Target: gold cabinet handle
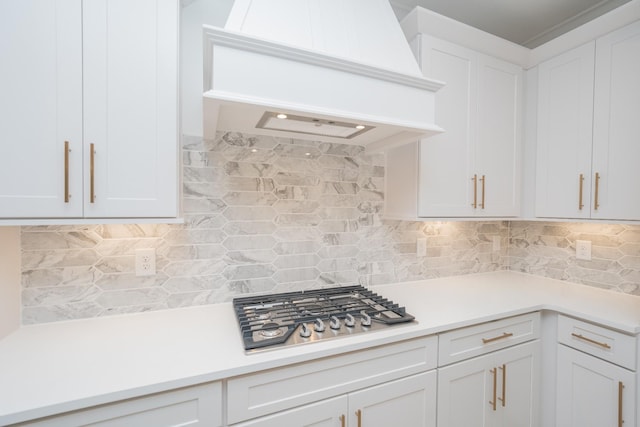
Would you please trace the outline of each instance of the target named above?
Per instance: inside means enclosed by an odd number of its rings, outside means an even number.
[[[473,185],[474,193],[472,206],[475,210],[477,207],[477,183],[478,179],[477,178],[477,174],[474,174],[473,178],[470,179],[475,183]]]
[[[482,178],[480,179],[481,183],[482,194],[481,199],[481,209],[485,209],[485,189],[486,179],[485,175],[482,175]]]
[[[595,174],[595,187],[594,206],[594,210],[597,210],[599,207],[599,182],[601,177],[599,173],[597,171]]]
[[[611,347],[609,344],[600,342],[589,338],[577,333],[572,333],[571,335],[576,338],[587,342],[601,347],[607,349],[611,349]]]
[[[493,392],[492,397],[493,395],[493,400],[488,402],[492,405],[493,412],[494,411],[496,411],[497,383],[497,368],[495,368],[490,370],[491,375],[492,373],[493,379]]]
[[[355,412],[357,419],[357,427],[362,427],[362,413],[360,409],[359,409]]]
[[[502,371],[502,397],[498,399],[500,400],[502,404],[502,408],[506,406],[506,364],[503,364],[499,369],[503,370]]]
[[[69,141],[64,141],[64,203],[69,203],[70,196],[69,191],[69,155],[70,151],[69,145]]]
[[[95,146],[93,142],[90,145],[90,203],[95,203]]]
[[[622,427],[624,422],[623,417],[623,394],[624,384],[620,381],[618,385],[618,427]]]
[[[345,427],[346,425],[346,418],[344,414],[342,414],[342,416],[341,414],[339,418],[341,425],[341,427]]]
[[[579,177],[579,210],[581,210],[584,208],[583,199],[583,188],[584,178],[583,174],[580,174]]]
[[[502,334],[502,335],[490,338],[482,338],[483,345],[489,343],[503,339],[508,338],[513,336],[513,333],[508,333],[506,332]]]

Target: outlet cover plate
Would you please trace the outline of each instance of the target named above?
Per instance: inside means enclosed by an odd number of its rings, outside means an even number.
[[[581,240],[576,240],[576,259],[585,260],[591,260],[591,241]]]
[[[156,253],[154,248],[144,248],[140,249],[136,249],[135,254],[136,254],[135,263],[136,276],[148,276],[156,274]]]

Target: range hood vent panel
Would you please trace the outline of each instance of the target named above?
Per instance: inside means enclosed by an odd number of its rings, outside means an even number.
[[[387,0],[276,0],[267,2],[236,0],[226,28],[204,27],[204,73],[205,137],[219,129],[291,137],[291,129],[269,129],[257,126],[267,111],[320,120],[363,124],[368,131],[355,133],[346,140],[344,135],[318,134],[301,130],[299,138],[363,145],[383,149],[443,131],[434,122],[435,92],[444,84],[422,77]],[[390,34],[399,35],[401,44],[394,49],[406,53],[410,59],[405,73],[398,69],[398,64],[381,55],[377,60],[373,57],[352,59],[339,56],[328,47],[336,44],[300,35],[297,40],[274,40],[300,30],[295,24],[282,28],[282,16],[288,17],[286,22],[293,22],[293,14],[305,11],[302,23],[311,16],[330,17],[329,8],[349,3],[351,8],[359,4],[361,13],[354,17],[358,22],[371,19],[370,7],[379,12],[377,22],[386,21],[386,26],[379,27],[373,40],[379,40],[382,29],[390,27]],[[344,24],[348,17],[338,14],[329,25],[312,24],[313,34],[341,34],[359,28],[355,23],[350,29],[337,30],[336,23]],[[360,33],[356,40],[367,39]],[[350,50],[342,48],[341,55]]]

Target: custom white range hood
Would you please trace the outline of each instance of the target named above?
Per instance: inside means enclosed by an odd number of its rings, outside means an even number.
[[[387,0],[236,0],[224,29],[204,25],[204,120],[205,138],[217,130],[229,130],[330,142],[347,143],[366,146],[368,150],[382,150],[443,131],[434,122],[434,107],[435,93],[444,83],[424,78]]]

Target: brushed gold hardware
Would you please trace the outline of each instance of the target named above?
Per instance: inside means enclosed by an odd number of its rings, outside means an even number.
[[[600,175],[597,171],[595,174],[595,187],[594,206],[594,210],[597,210],[599,207],[599,187]]]
[[[69,193],[69,151],[70,153],[69,145],[69,141],[64,141],[64,203],[69,203],[70,194]]]
[[[513,336],[513,333],[508,333],[506,332],[502,334],[502,335],[490,338],[482,338],[483,345],[484,344],[490,343],[492,342],[503,339],[508,338]]]
[[[480,180],[482,184],[481,186],[482,190],[481,205],[481,209],[485,209],[485,187],[486,179],[485,175],[482,175],[482,177]]]
[[[344,414],[342,415],[340,415],[339,419],[341,423],[341,427],[345,427],[346,425],[346,418]]]
[[[623,394],[624,384],[620,381],[618,385],[618,427],[622,427],[624,422],[623,417]]]
[[[579,177],[579,210],[582,210],[584,206],[583,201],[583,186],[584,178],[583,174],[580,174]]]
[[[491,375],[492,373],[493,379],[493,400],[489,402],[492,407],[493,411],[496,411],[496,405],[497,399],[496,401],[497,393],[497,368],[495,368],[490,370]]]
[[[500,400],[502,404],[502,408],[506,406],[506,364],[504,364],[498,368],[502,370],[502,397],[498,399]]]
[[[362,427],[362,413],[360,409],[357,409],[355,413],[357,417],[357,427]]]
[[[95,203],[95,154],[94,143],[91,143],[90,146],[90,203]]]
[[[589,338],[577,333],[572,333],[571,335],[576,338],[601,347],[607,349],[611,349],[611,347],[609,344],[600,342]]]
[[[470,179],[474,182],[474,194],[472,207],[475,209],[477,208],[477,174],[474,174],[473,178]]]

